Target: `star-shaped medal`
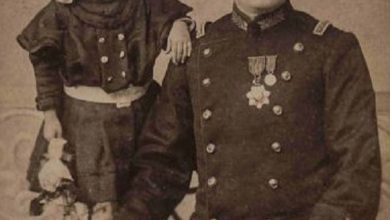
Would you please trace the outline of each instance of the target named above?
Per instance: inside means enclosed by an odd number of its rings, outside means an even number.
[[[260,109],[266,104],[270,104],[270,102],[269,98],[271,94],[271,92],[267,91],[263,85],[255,85],[251,87],[251,89],[246,95],[249,100],[249,106],[254,106],[259,109]]]

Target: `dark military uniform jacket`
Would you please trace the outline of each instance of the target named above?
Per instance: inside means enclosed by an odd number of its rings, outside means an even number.
[[[190,8],[175,0],[75,0],[69,4],[61,3],[55,0],[51,0],[49,4],[42,10],[38,14],[23,31],[18,37],[18,42],[30,53],[30,57],[33,64],[36,77],[38,95],[37,100],[38,109],[43,110],[51,109],[60,106],[63,84],[70,86],[80,85],[101,87],[107,92],[113,92],[126,88],[130,85],[142,86],[148,84],[152,79],[152,71],[155,59],[164,45],[172,23],[177,18],[184,17]]]
[[[310,220],[375,220],[378,205],[381,173],[377,131],[374,94],[368,70],[357,39],[353,34],[344,32],[331,26],[326,22],[319,22],[305,13],[295,11],[289,2],[274,12],[260,17],[251,23],[238,9],[210,25],[207,35],[197,41],[192,59],[184,66],[171,66],[164,81],[162,91],[145,127],[136,163],[139,168],[139,172],[123,212],[141,215],[137,219],[164,219],[186,192],[192,169],[198,172],[200,185],[197,191],[197,203],[193,219],[200,220],[214,219],[227,220]]]

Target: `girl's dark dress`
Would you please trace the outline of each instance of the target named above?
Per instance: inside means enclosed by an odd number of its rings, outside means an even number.
[[[175,0],[75,0],[69,5],[52,0],[46,7],[39,12],[18,37],[19,44],[29,52],[36,78],[37,93],[37,109],[43,111],[53,109],[57,111],[62,125],[64,138],[69,141],[66,150],[71,156],[70,168],[80,190],[79,201],[94,203],[119,200],[128,187],[131,174],[130,167],[132,156],[136,149],[137,137],[143,124],[144,119],[160,87],[153,81],[153,67],[155,59],[164,45],[173,21],[186,15],[191,10],[187,6]],[[134,86],[139,86],[147,88],[146,94],[132,103],[130,107],[119,108],[114,104],[104,104],[84,101],[73,98],[64,94],[64,86],[70,87],[81,86],[99,87],[109,94]],[[47,143],[43,137],[41,128],[31,160],[28,175],[32,190],[40,191],[37,176],[42,158],[47,148]]]

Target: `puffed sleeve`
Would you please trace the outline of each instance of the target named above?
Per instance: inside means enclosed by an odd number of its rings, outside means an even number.
[[[325,139],[332,156],[332,160],[337,164],[337,169],[332,179],[327,185],[327,190],[315,206],[310,220],[320,220],[324,219],[331,220],[374,220],[377,213],[380,194],[381,173],[380,156],[378,140],[375,100],[375,96],[367,66],[358,41],[354,35],[345,33],[335,41],[326,70],[326,91],[325,126],[326,132]]]
[[[162,48],[164,48],[171,28],[174,21],[183,18],[193,9],[188,6],[184,4],[177,0],[146,0],[146,4],[149,9],[149,14],[151,21],[152,26],[155,32],[159,37],[159,41]]]
[[[166,220],[171,213],[184,196],[188,189],[195,162],[195,147],[193,131],[193,120],[192,109],[187,85],[186,84],[184,67],[170,65],[166,76],[164,80],[161,92],[148,118],[140,139],[139,148],[135,157],[134,163],[138,171],[133,182],[130,193],[126,196],[126,200],[119,215],[113,218],[117,220],[134,219],[152,220]]]
[[[48,5],[39,12],[16,39],[22,48],[29,52],[30,59],[33,66],[36,80],[37,94],[36,100],[38,109],[43,111],[56,108],[61,104],[62,89],[62,80],[59,73],[63,58],[62,53],[62,39],[63,31],[57,19],[56,12],[56,3],[52,0]]]

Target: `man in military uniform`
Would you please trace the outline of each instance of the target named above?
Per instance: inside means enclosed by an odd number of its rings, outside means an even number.
[[[294,10],[288,0],[235,0],[234,11],[209,26],[206,35],[195,42],[195,52],[187,64],[179,67],[171,65],[164,81],[162,91],[145,127],[136,161],[139,172],[118,220],[131,215],[135,219],[165,219],[186,193],[192,170],[198,171],[200,185],[197,191],[197,203],[193,219],[254,220],[276,219],[281,220],[374,220],[377,212],[380,189],[381,169],[378,143],[374,93],[368,70],[357,39],[354,35],[337,29],[326,22],[318,21],[305,13]]]

